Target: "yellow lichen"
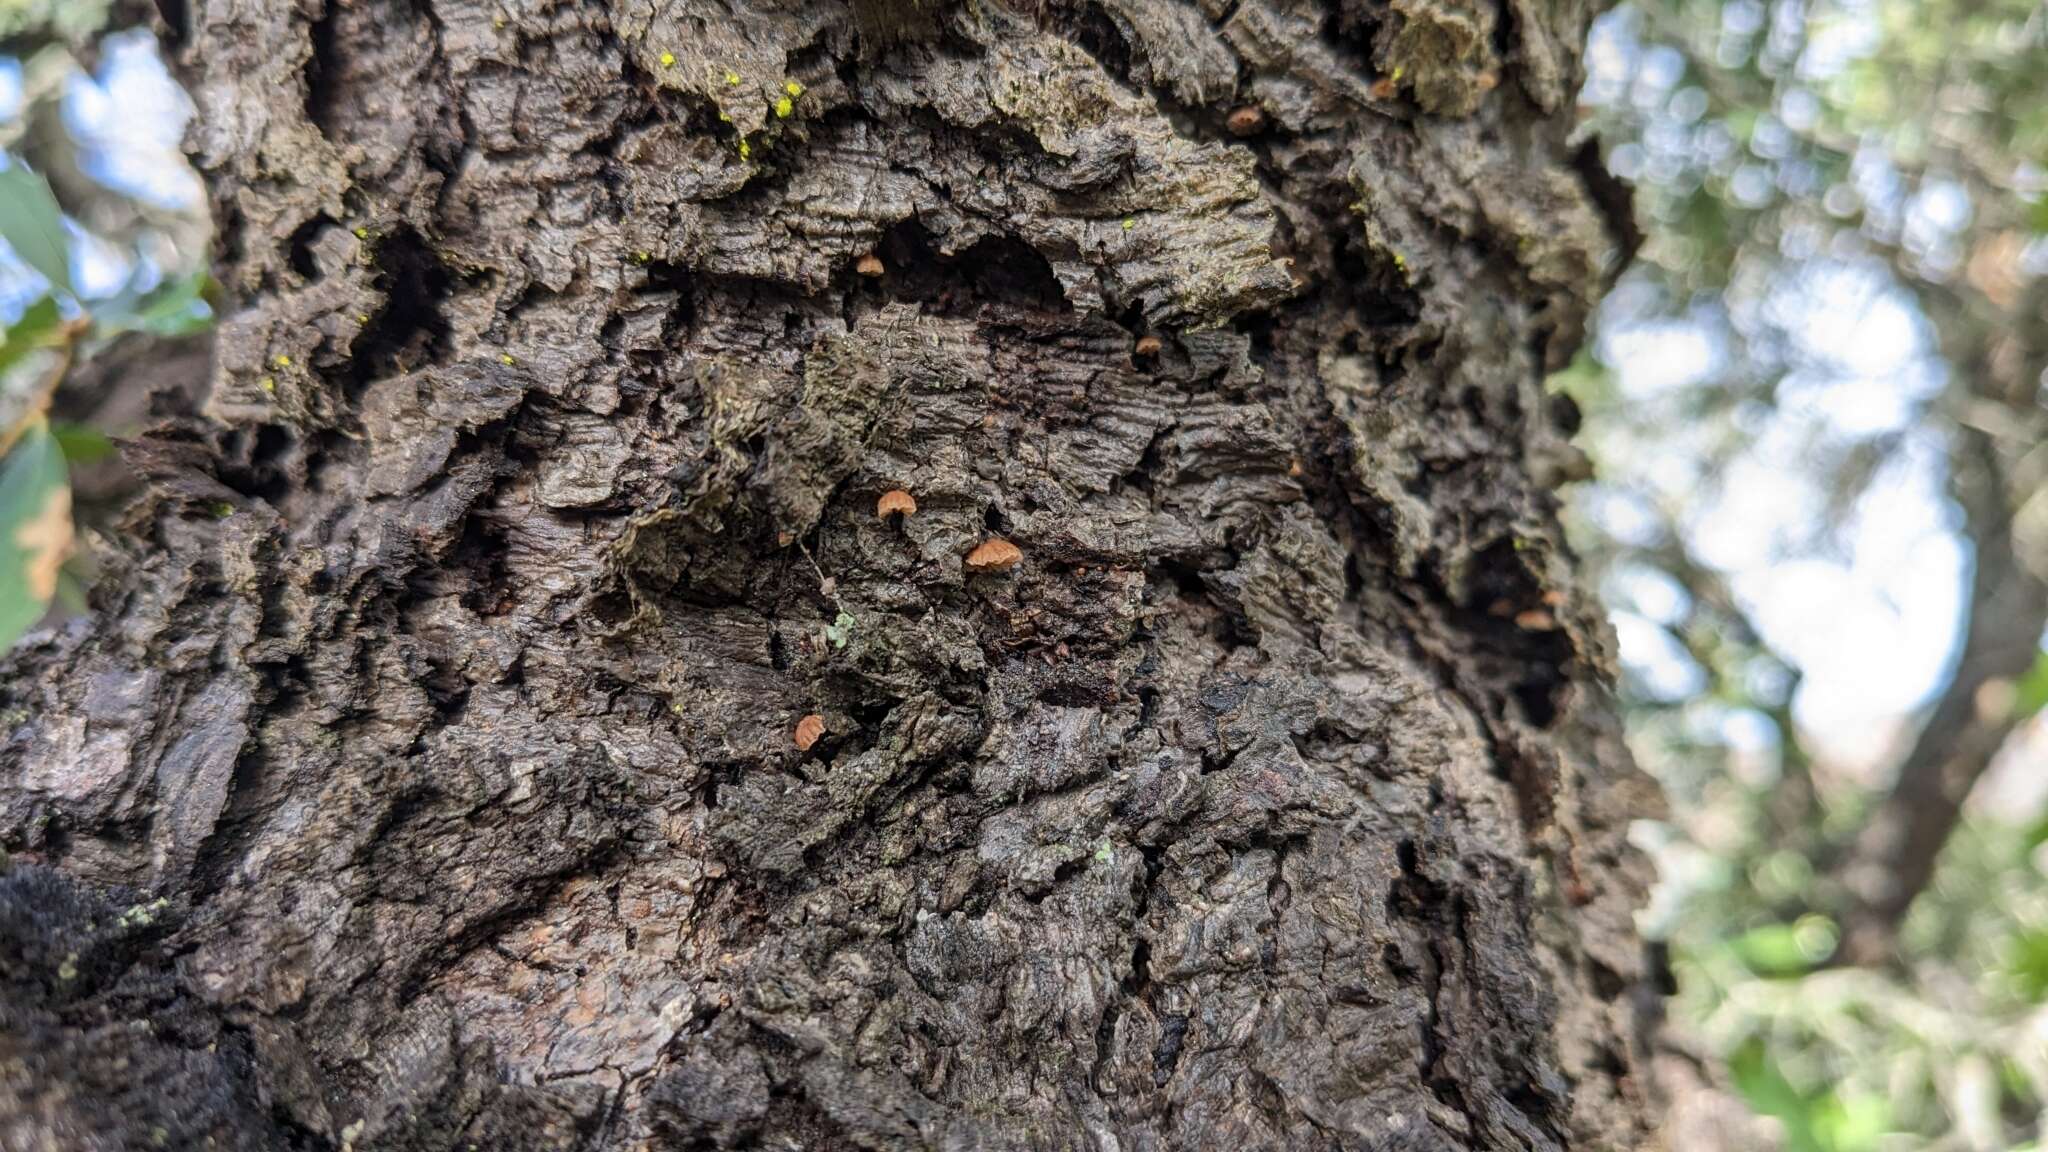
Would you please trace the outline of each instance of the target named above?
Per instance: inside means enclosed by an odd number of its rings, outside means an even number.
[[[725,74],[725,81],[728,86],[739,86],[743,80],[738,72],[728,70]]]
[[[660,54],[659,61],[661,66],[666,69],[674,67],[676,60],[675,54],[666,51]]]
[[[790,80],[784,86],[785,92],[792,98],[801,96],[805,90],[803,85],[794,80]]]
[[[1129,231],[1135,228],[1136,222],[1134,218],[1125,218],[1122,222],[1122,227],[1125,231]]]
[[[515,365],[516,361],[510,353],[505,353],[500,356],[501,362],[507,366]]]
[[[779,118],[786,118],[793,113],[793,102],[790,97],[784,96],[776,101],[774,105],[775,114]]]
[[[279,354],[274,359],[274,363],[280,368],[288,368],[292,366],[293,360],[289,355]]]

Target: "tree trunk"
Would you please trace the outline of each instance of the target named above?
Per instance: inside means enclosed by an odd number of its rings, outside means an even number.
[[[1569,135],[1587,8],[1573,0],[937,2],[424,0],[165,3],[176,60],[202,111],[192,146],[213,190],[228,294],[206,409],[129,446],[150,487],[104,552],[93,617],[29,641],[5,677],[0,830],[14,858],[0,891],[0,1143],[18,1148],[1635,1149],[1649,1138],[1630,1009],[1641,965],[1629,922],[1645,876],[1623,833],[1653,801],[1618,737],[1605,626],[1574,574],[1548,489],[1578,461],[1544,392],[1618,256],[1607,188]],[[1009,568],[966,558],[993,537],[1022,552]],[[915,513],[876,515],[895,488]]]

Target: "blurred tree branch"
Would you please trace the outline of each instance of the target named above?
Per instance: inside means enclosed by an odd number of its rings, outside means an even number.
[[[1845,926],[1843,959],[1855,964],[1881,963],[1894,955],[1898,929],[1914,899],[1925,888],[1969,794],[2023,717],[2015,706],[2014,685],[2034,666],[2048,618],[2048,582],[2043,582],[2042,557],[2027,555],[2015,535],[2015,511],[2032,493],[2018,485],[2008,462],[2037,444],[2041,421],[2031,386],[2048,361],[2042,338],[2044,294],[2038,286],[2024,298],[2033,315],[1997,308],[1990,301],[1921,289],[1921,302],[1939,331],[1966,410],[1950,440],[1951,493],[1963,512],[1975,553],[1963,645],[1955,670],[1902,763],[1893,786],[1875,810],[1839,871],[1854,901]],[[2004,436],[1986,428],[1982,408],[1991,406],[2007,429]]]
[[[1788,93],[1815,85],[1797,64],[1809,46],[1812,14],[1774,48],[1776,64],[1763,63],[1761,48],[1736,67],[1715,56],[1726,31],[1716,6],[1680,8],[1648,1],[1638,6],[1652,40],[1680,54],[1686,76],[1730,124],[1768,114],[1794,153],[1828,171],[1847,173],[1863,158],[1876,155],[1901,183],[1903,201],[1946,182],[1968,195],[1969,217],[1955,237],[1969,258],[1956,268],[1918,247],[1896,221],[1873,228],[1860,214],[1843,222],[1857,249],[1880,262],[1927,316],[1950,374],[1929,415],[1948,418],[1946,461],[1950,488],[1975,555],[1956,666],[1866,826],[1834,851],[1825,851],[1846,894],[1844,960],[1868,965],[1892,957],[1900,922],[1928,881],[1968,794],[2022,718],[2013,707],[2012,685],[2034,665],[2048,613],[2048,566],[2015,535],[2015,517],[2042,481],[2028,453],[2042,442],[2043,420],[2037,396],[2048,355],[2048,299],[2021,266],[2027,236],[2036,230],[2016,192],[2026,183],[2002,107],[2025,108],[2038,76],[2021,69],[2013,91],[1986,96],[1982,75],[2010,62],[1981,59],[1962,47],[1961,23],[1986,13],[1952,11],[1926,35],[1957,38],[1931,59],[1912,45],[1885,40],[1861,66],[1860,83],[1880,82],[1887,105],[1905,112],[1876,131],[1843,107],[1798,125],[1778,114]],[[1793,261],[1780,246],[1792,229],[1814,222],[1816,206],[1782,191],[1767,205],[1734,204],[1726,191],[1705,186],[1688,196],[1707,198],[1728,221],[1727,252],[1704,262],[1732,285],[1743,262],[1775,270]],[[1647,556],[1697,596],[1710,600],[1718,577],[1692,562],[1682,545]],[[2014,59],[2041,47],[2047,26],[2037,8],[2021,29]],[[1874,470],[1868,459],[1862,469],[1838,469],[1836,504]],[[1743,609],[1723,594],[1717,614],[1740,621]],[[1745,371],[1787,372],[1759,357],[1744,363]],[[1788,714],[1778,719],[1789,750],[1797,740]],[[1894,450],[1897,440],[1866,445],[1880,456]],[[1691,273],[1673,269],[1674,284],[1684,285]]]

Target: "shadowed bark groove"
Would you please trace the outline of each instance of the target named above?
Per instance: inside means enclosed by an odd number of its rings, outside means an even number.
[[[192,0],[177,58],[202,112],[194,144],[223,224],[221,279],[243,303],[220,329],[207,407],[133,446],[149,486],[96,594],[96,618],[23,648],[0,688],[0,834],[14,859],[0,892],[0,1094],[26,1147],[464,1148],[1627,1149],[1648,1139],[1627,991],[1639,975],[1629,918],[1645,876],[1622,834],[1653,802],[1617,734],[1605,626],[1573,575],[1547,488],[1575,462],[1540,384],[1572,351],[1617,250],[1574,163],[1569,104],[1588,10],[1573,2],[1140,0],[886,4],[361,0],[289,7]],[[162,1100],[101,1090],[116,1058],[162,1079]],[[1016,568],[977,574],[961,558],[991,534],[1020,546]],[[912,492],[915,515],[877,519],[877,497]],[[825,733],[801,751],[791,733],[815,713]]]

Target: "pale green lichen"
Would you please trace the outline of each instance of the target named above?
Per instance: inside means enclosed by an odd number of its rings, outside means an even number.
[[[825,628],[825,637],[834,650],[843,650],[849,641],[856,622],[855,618],[842,610],[837,616],[833,624]]]
[[[160,897],[149,903],[132,905],[117,919],[117,927],[124,929],[147,927],[154,923],[156,917],[169,905],[166,898]]]

